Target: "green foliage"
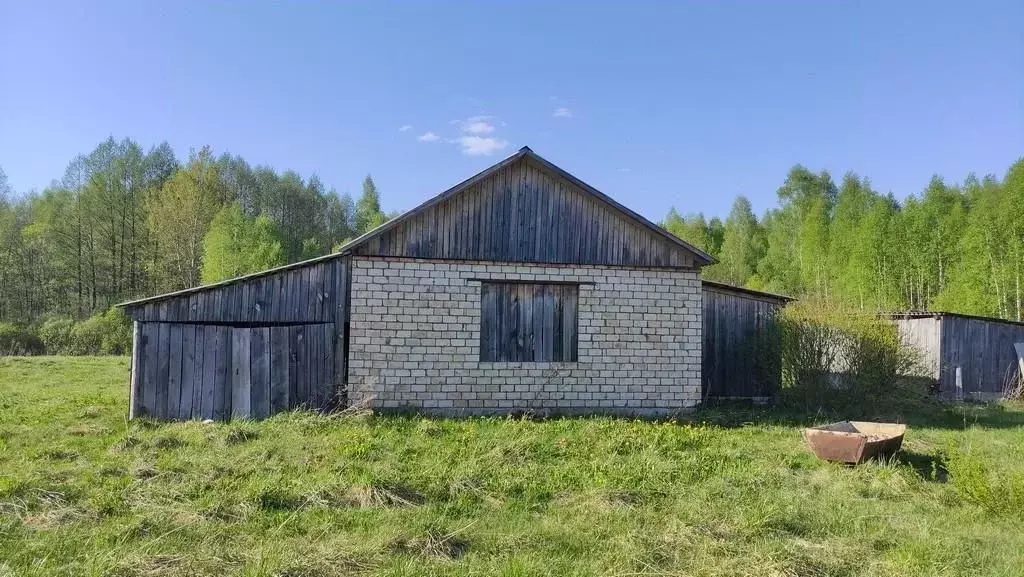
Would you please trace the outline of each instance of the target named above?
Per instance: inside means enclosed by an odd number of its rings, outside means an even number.
[[[186,288],[199,284],[203,241],[213,219],[228,194],[219,178],[218,169],[213,160],[211,151],[205,148],[199,152],[192,155],[187,166],[174,174],[160,190],[150,196],[148,210],[148,224],[154,241],[163,257],[155,262],[151,272],[167,286],[176,289]]]
[[[38,355],[43,354],[45,350],[43,343],[36,334],[27,328],[12,323],[0,322],[0,355]]]
[[[764,234],[753,212],[750,201],[740,195],[735,201],[724,226],[724,238],[719,256],[720,262],[709,270],[708,277],[738,285],[742,285],[755,275],[758,262],[763,258],[765,247]]]
[[[703,270],[705,278],[822,301],[866,312],[935,309],[1024,321],[1024,158],[1011,165],[1004,178],[968,176],[962,185],[950,185],[935,175],[919,195],[911,195],[901,204],[893,194],[883,195],[873,190],[868,179],[847,172],[838,188],[827,172],[814,173],[797,164],[777,192],[778,204],[757,220],[745,199],[739,196],[725,224],[718,252],[711,253],[721,262]],[[683,218],[672,208],[663,224],[670,232],[697,245],[707,244],[711,228],[702,215]]]
[[[37,354],[60,355],[126,355],[132,348],[131,322],[120,309],[113,308],[78,322],[70,318],[58,317],[49,318],[34,329],[21,327],[7,323],[0,323],[0,355],[33,355]]]
[[[682,216],[677,212],[675,208],[671,208],[661,226],[673,234],[692,245],[717,258],[718,253],[720,252],[723,235],[721,221],[716,218],[709,223],[701,213]]]
[[[72,346],[70,354],[77,355],[120,355],[127,354],[131,348],[131,336],[130,321],[117,309],[111,309],[104,313],[95,315],[81,322],[76,324],[72,332]]]
[[[46,353],[50,355],[71,355],[76,354],[75,339],[75,329],[76,323],[74,319],[63,317],[53,317],[47,319],[39,326],[38,333],[45,347]]]
[[[218,252],[225,257],[221,272],[209,273],[209,278],[220,278],[321,255],[356,234],[356,209],[351,196],[327,189],[315,174],[305,179],[293,171],[278,172],[266,166],[252,167],[242,158],[225,154],[215,158],[208,146],[193,153],[183,167],[165,142],[146,151],[130,138],[118,141],[111,138],[70,162],[63,177],[40,193],[14,195],[0,173],[0,320],[32,326],[52,317],[79,319],[107,310],[111,305],[141,296],[194,286],[203,279],[204,241],[216,215],[226,206],[238,204],[245,218],[257,249],[233,255],[229,248]],[[363,226],[376,226],[387,218],[380,213],[380,195],[371,181],[363,212]],[[270,235],[280,244],[281,257],[273,242],[261,242]]]
[[[388,219],[381,209],[379,193],[370,175],[367,175],[362,186],[362,193],[355,205],[354,224],[354,234],[357,236],[369,231],[384,223]]]
[[[245,216],[239,203],[233,203],[221,209],[213,219],[203,241],[202,281],[206,284],[263,270],[284,264],[284,254],[276,225],[268,217],[261,215],[254,218]]]
[[[848,418],[857,417],[873,418],[882,415],[899,415],[928,403],[926,381],[905,376],[919,373],[920,361],[915,351],[902,343],[894,325],[875,316],[808,301],[791,305],[785,309],[780,321],[783,384],[782,401],[784,405],[808,412],[843,412]]]

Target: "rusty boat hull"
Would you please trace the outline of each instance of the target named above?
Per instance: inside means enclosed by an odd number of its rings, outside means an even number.
[[[907,425],[892,423],[884,423],[860,421],[843,421],[804,429],[804,437],[810,449],[822,460],[852,464],[858,464],[870,459],[891,455],[901,448]]]

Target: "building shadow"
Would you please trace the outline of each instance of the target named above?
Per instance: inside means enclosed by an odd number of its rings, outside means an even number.
[[[904,449],[895,454],[894,457],[897,463],[910,467],[924,480],[931,482],[944,483],[948,482],[948,472],[946,468],[944,459],[939,455],[926,454]]]
[[[1024,405],[997,403],[947,402],[931,398],[918,402],[888,406],[884,402],[855,404],[842,408],[828,408],[817,410],[802,410],[780,405],[762,405],[741,401],[709,401],[691,413],[680,415],[679,421],[689,423],[699,423],[729,428],[753,425],[767,425],[804,427],[845,420],[855,420],[902,423],[912,427],[964,430],[971,428],[1004,429],[1024,427]]]

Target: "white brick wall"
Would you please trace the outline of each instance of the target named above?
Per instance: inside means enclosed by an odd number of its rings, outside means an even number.
[[[381,409],[405,409],[448,414],[488,413],[527,410],[577,413],[604,412],[650,415],[664,414],[695,406],[701,397],[701,288],[698,271],[630,269],[608,267],[413,260],[354,256],[352,269],[348,383],[349,402]],[[579,293],[578,316],[578,363],[479,362],[481,279],[581,282]]]

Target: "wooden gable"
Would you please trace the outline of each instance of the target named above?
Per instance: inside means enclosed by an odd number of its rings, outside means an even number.
[[[524,148],[513,156],[349,244],[341,251],[359,255],[439,259],[655,267],[692,268],[711,263],[713,259]]]

